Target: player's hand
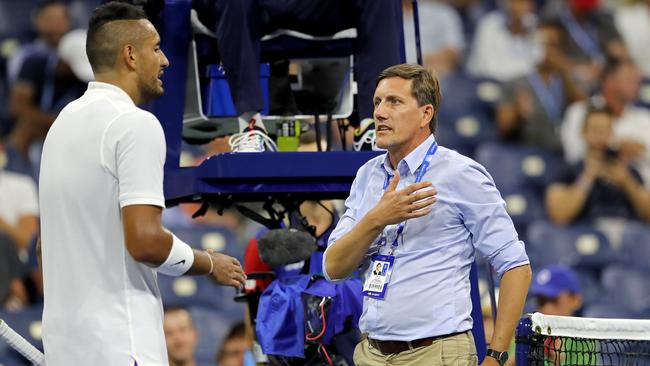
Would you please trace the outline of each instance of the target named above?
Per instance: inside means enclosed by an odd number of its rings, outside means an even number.
[[[236,287],[236,288],[244,285],[246,280],[246,276],[239,261],[237,259],[221,253],[216,252],[212,250],[207,250],[208,254],[211,255],[214,265],[213,272],[212,270],[211,278],[220,284],[228,286]]]
[[[395,171],[394,175],[390,181],[383,196],[373,209],[373,213],[383,226],[399,223],[408,219],[417,218],[427,215],[432,210],[429,206],[435,203],[437,191],[433,188],[423,189],[431,186],[431,182],[422,182],[412,184],[400,190],[396,190],[400,177],[399,171]]]

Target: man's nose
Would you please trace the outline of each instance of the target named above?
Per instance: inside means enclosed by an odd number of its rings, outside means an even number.
[[[374,109],[374,119],[377,120],[383,120],[387,119],[387,117],[385,113],[385,110],[382,103],[381,102],[377,104]]]
[[[168,67],[169,67],[170,64],[169,61],[163,51],[162,54],[161,67],[164,69]]]

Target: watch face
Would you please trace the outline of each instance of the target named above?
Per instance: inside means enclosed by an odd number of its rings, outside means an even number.
[[[504,365],[507,361],[509,357],[507,352],[500,352],[490,349],[488,349],[486,353],[487,356],[490,356],[498,360],[498,361],[500,365]]]

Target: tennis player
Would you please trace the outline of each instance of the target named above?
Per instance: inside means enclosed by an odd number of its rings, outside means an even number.
[[[91,365],[96,366],[151,366],[168,364],[163,327],[163,311],[157,281],[157,273],[173,276],[188,274],[210,276],[220,284],[232,286],[244,285],[245,276],[238,261],[225,255],[194,250],[161,226],[161,213],[164,206],[163,185],[163,168],[166,152],[165,138],[159,121],[152,115],[136,106],[162,95],[163,89],[160,77],[169,63],[162,51],[158,34],[141,9],[124,3],[111,2],[98,7],[90,18],[86,48],[96,81],[90,82],[84,95],[64,108],[49,131],[44,146],[40,177],[41,230],[45,301],[43,317],[43,340],[47,366]]]

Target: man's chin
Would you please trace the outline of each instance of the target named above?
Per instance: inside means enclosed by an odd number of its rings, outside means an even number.
[[[389,145],[388,142],[383,139],[376,138],[375,143],[376,147],[382,149],[387,149]]]

